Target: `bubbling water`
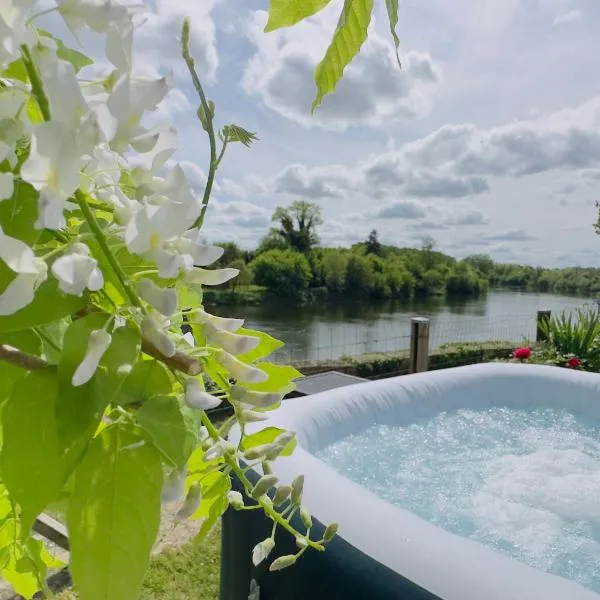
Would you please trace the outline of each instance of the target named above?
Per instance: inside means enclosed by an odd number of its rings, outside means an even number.
[[[545,409],[520,410],[509,408],[492,408],[488,410],[463,410],[440,414],[433,419],[406,426],[377,425],[332,444],[318,453],[318,457],[339,472],[385,499],[449,531],[477,541],[538,569],[574,580],[600,593],[600,425],[564,411]]]

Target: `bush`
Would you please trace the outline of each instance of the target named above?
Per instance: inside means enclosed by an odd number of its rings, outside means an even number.
[[[312,278],[311,270],[307,259],[304,255],[292,250],[270,250],[256,257],[250,266],[254,275],[255,284],[267,287],[270,293],[274,293],[281,297],[304,299]]]

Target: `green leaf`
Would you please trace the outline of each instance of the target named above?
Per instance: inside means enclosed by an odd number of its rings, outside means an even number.
[[[163,364],[155,360],[144,360],[137,363],[125,381],[118,397],[115,401],[122,405],[134,403],[140,403],[156,394],[162,394],[166,395],[170,394],[173,388],[173,384],[171,380],[167,369]]]
[[[3,230],[6,235],[16,238],[31,246],[37,241],[41,232],[33,226],[38,217],[38,200],[39,194],[31,185],[20,180],[16,180],[13,194],[11,198],[0,202],[0,221]]]
[[[394,43],[396,52],[396,56],[398,64],[401,68],[401,63],[398,52],[400,41],[396,31],[397,26],[398,22],[398,0],[385,0],[386,7],[388,15],[390,30]]]
[[[19,80],[23,82],[28,82],[28,74],[26,68],[22,59],[18,59],[10,63],[1,75],[6,78],[10,78]]]
[[[224,137],[228,138],[229,142],[240,142],[245,146],[249,148],[253,142],[258,140],[256,134],[248,131],[234,124],[230,124],[223,128],[223,133]]]
[[[241,448],[245,451],[256,446],[272,443],[280,434],[284,433],[285,430],[275,427],[266,427],[266,428],[253,434],[244,436],[241,443]],[[296,446],[296,440],[295,438],[287,444],[281,454],[283,456],[288,456],[292,454]]]
[[[184,468],[195,447],[197,440],[197,425],[193,415],[182,406],[175,396],[166,396],[162,395],[152,397],[144,403],[137,416],[138,423],[149,436],[155,446],[169,462],[180,469]]]
[[[241,328],[235,332],[237,333],[250,336],[258,337],[260,341],[259,345],[253,350],[245,354],[239,355],[238,359],[249,364],[268,356],[285,345],[283,342],[275,338],[264,332],[255,330]]]
[[[75,481],[67,518],[71,551],[70,569],[82,600],[131,600],[138,597],[159,527],[160,515],[160,497],[163,480],[160,454],[153,446],[139,443],[143,440],[139,435],[112,425],[93,440],[75,474]]]
[[[92,314],[72,322],[65,333],[63,349],[58,366],[59,392],[56,409],[58,424],[59,438],[68,458],[68,469],[72,468],[91,439],[110,400],[106,390],[109,386],[106,375],[99,368],[89,382],[79,387],[72,387],[72,376],[83,359],[87,349],[89,335],[91,331],[102,328],[108,319],[108,315]]]
[[[290,366],[277,365],[270,363],[261,362],[255,365],[256,367],[266,372],[270,377],[262,383],[244,385],[246,388],[258,391],[273,392],[280,393],[284,395],[289,393],[294,390],[296,386],[293,380],[302,377],[302,374],[294,368]]]
[[[6,344],[30,354],[40,356],[42,351],[42,342],[38,335],[32,330],[29,329],[20,331],[0,334],[0,344]]]
[[[37,289],[33,302],[17,312],[7,316],[0,316],[0,333],[22,330],[55,321],[72,314],[83,308],[86,304],[86,298],[64,294],[58,289],[58,282],[54,279],[49,279]]]
[[[130,375],[140,355],[141,341],[141,334],[138,326],[132,322],[128,322],[125,326],[118,327],[113,331],[111,344],[102,359],[100,365],[106,367],[108,376],[105,392],[111,402],[118,398],[121,390],[125,381]]]
[[[8,562],[2,570],[2,576],[11,583],[16,593],[27,599],[31,599],[41,588],[41,584],[47,577],[48,566],[62,566],[61,561],[53,561],[41,541],[29,537],[25,543],[17,543],[10,546]],[[13,520],[12,527],[16,525]]]
[[[29,373],[15,385],[9,399],[2,409],[3,441],[0,457],[0,467],[3,481],[12,497],[21,507],[21,518],[24,532],[27,533],[37,515],[52,501],[58,497],[62,484],[64,471],[58,436],[55,409],[58,390],[58,382],[55,374],[48,369]]]
[[[287,27],[295,24],[300,21],[317,13],[323,9],[328,4],[330,0],[271,0],[270,4],[268,21],[264,32],[269,32],[283,27]]]
[[[42,350],[44,358],[53,364],[57,364],[59,362],[64,340],[64,336],[70,323],[68,319],[64,318],[47,324],[38,326],[35,330],[42,342]]]
[[[227,493],[231,490],[230,477],[220,471],[216,471],[208,474],[201,480],[202,494],[202,499],[199,508],[190,518],[193,520],[204,519],[199,532],[196,537],[196,542],[201,542],[228,507]]]
[[[77,73],[83,68],[93,64],[93,60],[82,53],[76,50],[70,48],[65,45],[62,40],[54,36],[47,31],[38,29],[39,35],[50,38],[57,44],[57,56],[62,60],[71,63]]]
[[[373,9],[373,0],[344,0],[344,4],[336,30],[324,57],[317,67],[315,73],[315,81],[317,88],[317,95],[312,106],[312,112],[319,106],[326,95],[334,92],[338,82],[342,78],[344,70],[357,54],[368,35],[368,29]]]

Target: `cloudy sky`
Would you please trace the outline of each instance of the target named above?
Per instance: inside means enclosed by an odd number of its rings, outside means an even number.
[[[485,252],[502,261],[557,266],[577,264],[600,266],[600,238],[593,233],[594,203],[600,196],[600,0],[402,0],[399,30],[403,71],[396,67],[382,1],[378,0],[370,37],[337,90],[312,117],[309,110],[315,91],[311,75],[331,36],[342,1],[333,0],[325,11],[301,25],[267,34],[263,32],[268,0],[156,0],[138,39],[137,58],[142,67],[175,71],[177,86],[155,119],[172,118],[180,130],[179,159],[196,186],[202,186],[208,157],[206,139],[193,114],[198,103],[179,58],[177,36],[183,15],[192,17],[194,50],[209,97],[216,101],[218,124],[236,123],[258,134],[260,140],[251,151],[238,144],[225,157],[205,229],[209,239],[232,239],[249,248],[267,231],[273,208],[301,198],[320,204],[326,221],[320,234],[325,245],[347,245],[364,238],[375,227],[383,242],[417,247],[424,236],[432,236],[440,249],[456,256]]]

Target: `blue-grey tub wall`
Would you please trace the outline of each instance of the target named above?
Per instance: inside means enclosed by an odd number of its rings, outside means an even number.
[[[261,587],[260,600],[286,600],[301,598],[336,600],[357,598],[423,600],[600,600],[600,596],[568,580],[544,573],[495,552],[475,542],[440,529],[409,512],[386,502],[361,486],[347,479],[314,457],[314,452],[335,441],[377,423],[407,424],[419,418],[430,417],[444,410],[498,406],[565,408],[600,420],[600,375],[549,367],[508,364],[489,364],[464,367],[366,383],[311,396],[289,400],[264,423],[256,425],[256,429],[271,425],[297,431],[299,445],[294,455],[277,461],[275,470],[284,484],[300,473],[305,475],[304,502],[319,523],[340,522],[340,535],[324,553],[307,552],[295,566],[279,573],[265,573],[265,567],[251,569],[250,556],[253,545],[269,535],[270,527],[259,511],[226,514],[223,521],[222,600],[247,600],[248,579],[255,577]],[[293,541],[283,533],[279,538],[283,554],[293,552]]]

